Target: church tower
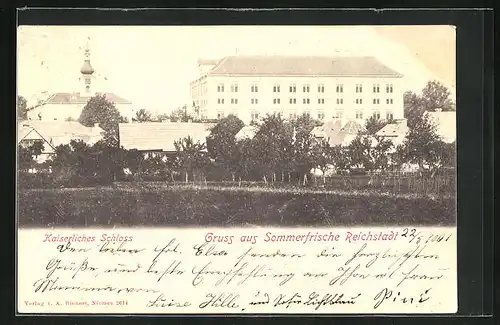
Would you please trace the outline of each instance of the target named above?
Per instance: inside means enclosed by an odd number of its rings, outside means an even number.
[[[90,62],[90,43],[89,45],[90,38],[88,38],[84,50],[84,60],[83,65],[80,70],[81,76],[80,78],[83,82],[83,91],[80,92],[80,96],[86,97],[90,97],[94,95],[94,92],[91,84],[92,82],[94,70]]]

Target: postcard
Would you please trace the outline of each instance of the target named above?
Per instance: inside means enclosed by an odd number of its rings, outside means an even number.
[[[140,314],[240,314],[428,314],[457,313],[455,27],[441,26],[18,26],[17,135],[17,310],[18,314]]]

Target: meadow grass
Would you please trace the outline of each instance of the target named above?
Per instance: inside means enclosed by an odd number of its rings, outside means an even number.
[[[249,187],[183,184],[171,185],[160,183],[130,183],[123,185],[91,188],[23,190],[18,191],[18,218],[20,227],[36,227],[59,226],[63,227],[164,226],[204,226],[225,227],[251,225],[266,226],[361,226],[429,225],[455,225],[455,197],[447,195],[399,194],[370,190],[346,190],[316,189],[296,187],[277,188],[265,187]]]

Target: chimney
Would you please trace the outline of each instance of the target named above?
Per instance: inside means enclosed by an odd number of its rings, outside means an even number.
[[[442,108],[437,108],[436,107],[435,112],[441,112],[442,110]]]

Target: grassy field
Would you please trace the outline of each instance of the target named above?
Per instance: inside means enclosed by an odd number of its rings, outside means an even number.
[[[70,227],[93,226],[105,227],[122,226],[204,226],[223,227],[256,225],[261,226],[320,226],[417,225],[455,225],[455,198],[451,196],[440,196],[409,194],[397,194],[368,191],[314,190],[301,188],[282,189],[184,185],[171,186],[150,184],[135,185],[113,187],[64,189],[20,190],[18,194],[19,227],[38,227],[65,226]]]

